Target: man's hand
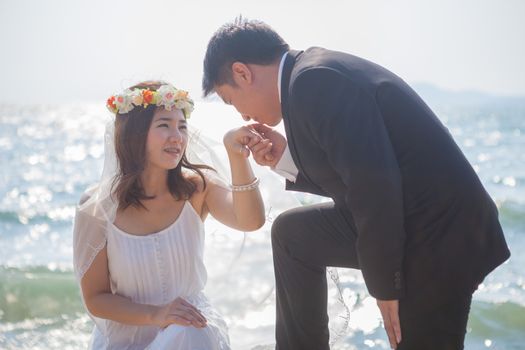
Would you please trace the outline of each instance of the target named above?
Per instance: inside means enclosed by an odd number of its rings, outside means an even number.
[[[396,349],[398,344],[401,342],[401,328],[399,318],[399,300],[381,300],[377,299],[377,304],[380,310],[383,320],[385,329],[387,333],[391,348]]]
[[[252,124],[248,126],[261,135],[264,140],[269,140],[269,143],[261,142],[250,147],[253,157],[257,164],[274,168],[281,158],[284,151],[287,145],[287,142],[284,136],[275,130],[263,124]]]

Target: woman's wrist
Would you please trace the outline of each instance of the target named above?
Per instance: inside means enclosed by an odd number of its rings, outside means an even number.
[[[259,184],[259,178],[255,177],[254,178],[251,182],[243,184],[237,185],[232,183],[229,188],[234,192],[239,192],[250,191],[255,189],[258,188]]]
[[[225,134],[223,138],[223,143],[228,153],[234,153],[237,149],[237,153],[241,146],[236,140],[233,130],[231,130]]]
[[[240,144],[236,144],[230,148],[226,147],[228,157],[229,157],[231,163],[240,164],[247,162],[247,158],[249,157],[250,153],[249,149],[247,147]]]
[[[146,323],[152,325],[156,326],[161,327],[161,323],[159,319],[159,314],[164,306],[161,306],[147,305],[146,314],[145,312],[146,320],[145,318]]]
[[[223,143],[229,155],[237,155],[241,156],[245,158],[249,156],[249,148],[263,140],[261,136],[252,130],[245,126],[239,128],[230,130],[224,135],[223,139]]]

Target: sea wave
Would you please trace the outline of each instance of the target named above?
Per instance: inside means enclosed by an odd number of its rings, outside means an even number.
[[[525,203],[521,203],[513,200],[506,200],[499,203],[498,207],[501,221],[504,226],[508,227],[521,234],[525,234]]]
[[[0,267],[0,349],[43,349],[67,347],[73,349],[86,348],[93,325],[84,310],[77,285],[72,271],[53,269],[42,267],[14,268]],[[523,331],[525,327],[525,306],[510,301],[500,303],[474,300],[469,319],[466,342],[467,349],[520,349],[523,344]],[[351,314],[352,326],[344,342],[336,345],[333,349],[347,349],[348,344],[358,344],[359,340],[365,336],[361,323],[367,322],[367,318],[362,316],[363,311],[374,314],[376,308],[374,303],[353,303]],[[379,341],[385,337],[381,325],[374,321],[372,327],[366,333],[378,338],[373,347],[363,345],[352,349],[386,349],[386,343]]]
[[[71,224],[74,216],[75,206],[67,206],[65,207],[52,209],[46,212],[34,212],[32,211],[28,212],[24,210],[18,211],[12,211],[8,210],[4,211],[0,211],[0,223],[29,225],[45,223],[57,225],[64,224]]]
[[[48,318],[61,317],[65,315],[73,315],[78,312],[84,312],[80,297],[79,290],[71,270],[53,269],[41,266],[39,267],[15,268],[0,267],[0,323],[12,323],[34,318]]]

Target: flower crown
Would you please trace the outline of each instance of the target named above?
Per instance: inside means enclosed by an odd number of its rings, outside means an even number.
[[[183,111],[185,119],[189,118],[194,108],[194,104],[193,100],[189,98],[187,91],[177,89],[171,85],[167,84],[163,84],[155,91],[147,88],[143,89],[127,89],[123,91],[123,93],[109,97],[106,105],[109,110],[115,114],[119,113],[124,114],[129,112],[137,106],[142,106],[145,108],[150,104],[164,107],[166,110],[170,110],[174,107]]]

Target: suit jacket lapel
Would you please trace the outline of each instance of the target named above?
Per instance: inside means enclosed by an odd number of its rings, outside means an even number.
[[[326,192],[310,179],[304,168],[304,167],[300,160],[295,142],[294,131],[291,126],[292,122],[289,112],[289,104],[290,82],[292,73],[296,62],[299,58],[303,51],[290,50],[286,58],[283,66],[283,70],[281,78],[281,105],[282,115],[286,133],[288,146],[293,160],[299,172],[298,179],[301,178],[309,183],[312,188],[316,188],[316,191],[312,192],[321,195],[327,195]],[[295,123],[298,122],[296,118]]]

